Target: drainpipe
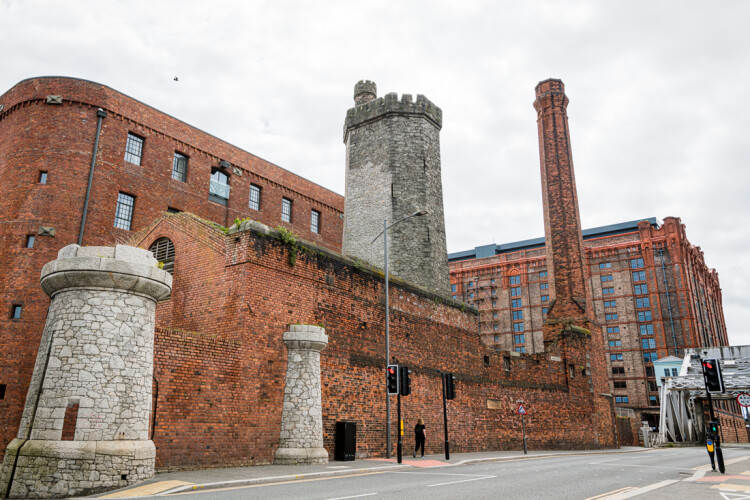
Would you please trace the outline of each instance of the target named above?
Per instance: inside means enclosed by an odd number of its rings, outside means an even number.
[[[673,344],[675,355],[679,357],[678,353],[674,323],[671,307],[669,292],[669,288],[666,275],[664,261],[664,250],[659,248],[660,257],[665,289],[668,308],[669,312],[670,322],[672,333]]]
[[[85,199],[85,202],[83,210],[82,219],[78,239],[78,246],[82,245],[87,214],[92,184],[93,176],[96,160],[103,118],[107,116],[106,112],[101,108],[99,108],[96,113],[98,120],[94,146],[92,156]]]

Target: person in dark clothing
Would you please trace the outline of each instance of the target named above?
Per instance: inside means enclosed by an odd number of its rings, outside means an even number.
[[[418,451],[421,447],[421,458],[425,457],[424,456],[424,451],[425,441],[426,435],[424,422],[422,418],[419,418],[417,423],[415,426],[415,439],[416,443],[415,448],[413,452],[413,457],[416,458],[417,449]]]

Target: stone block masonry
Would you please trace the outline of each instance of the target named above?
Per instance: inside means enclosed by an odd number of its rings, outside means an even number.
[[[284,333],[283,339],[288,351],[287,368],[279,446],[275,453],[274,464],[319,464],[328,462],[328,454],[323,445],[323,433],[321,399],[320,353],[329,343],[323,327],[307,325],[290,325],[289,331]]]
[[[443,205],[439,135],[442,124],[442,111],[422,95],[418,95],[415,103],[410,94],[404,94],[400,100],[395,92],[376,99],[376,84],[370,81],[361,81],[355,87],[355,107],[347,112],[344,130],[344,140],[347,150],[345,212],[343,246],[343,253],[357,257],[379,267],[384,267],[384,244],[372,241],[383,229],[384,219],[390,224],[421,210],[427,210],[429,215],[408,219],[389,230],[389,261],[392,274],[444,295],[449,294],[449,285]]]
[[[17,438],[8,446],[0,475],[0,491],[12,498],[50,498],[85,494],[123,486],[149,478],[154,474],[155,447],[148,436],[153,368],[153,337],[156,302],[170,296],[172,277],[159,268],[151,252],[121,245],[114,247],[82,247],[70,245],[60,250],[58,259],[43,266],[41,286],[52,299]]]

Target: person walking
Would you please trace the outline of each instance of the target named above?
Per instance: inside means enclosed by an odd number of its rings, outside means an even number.
[[[424,451],[426,434],[425,429],[426,427],[422,418],[420,417],[415,427],[415,439],[416,443],[415,448],[413,452],[413,457],[416,458],[417,449],[418,451],[421,447],[421,458],[424,458]]]

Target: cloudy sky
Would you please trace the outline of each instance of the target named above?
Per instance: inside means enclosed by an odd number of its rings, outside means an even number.
[[[533,105],[535,83],[550,77],[562,78],[570,98],[569,117],[583,228],[651,217],[679,216],[686,225],[689,239],[704,250],[707,264],[719,270],[730,343],[750,344],[750,307],[743,291],[750,288],[750,232],[747,227],[750,148],[750,114],[740,105],[750,83],[750,2],[638,1],[362,1],[81,1],[0,0],[0,94],[21,80],[32,76],[65,75],[101,82],[337,192],[344,194],[344,148],[341,129],[356,81],[369,78],[377,83],[379,96],[389,92],[424,94],[443,109],[442,164],[449,251],[543,236],[537,133]]]

